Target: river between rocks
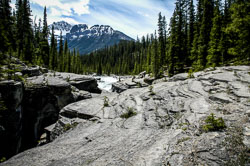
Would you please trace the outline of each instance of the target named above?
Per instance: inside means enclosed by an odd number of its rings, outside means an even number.
[[[112,84],[118,81],[118,78],[110,76],[96,76],[98,77],[94,77],[97,79],[98,83],[98,88],[103,89],[101,90],[105,90],[111,92]]]

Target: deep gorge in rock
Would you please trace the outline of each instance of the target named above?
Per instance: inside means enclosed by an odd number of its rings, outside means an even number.
[[[12,81],[2,81],[0,84],[0,91],[1,97],[5,102],[8,112],[1,112],[1,149],[0,151],[1,155],[8,158],[20,152],[38,145],[41,135],[45,132],[44,128],[56,122],[59,117],[59,111],[65,106],[73,102],[88,98],[91,98],[91,94],[88,92],[99,93],[102,91],[97,87],[97,82],[94,78],[66,73],[49,73],[39,74],[39,68],[34,69],[33,73],[38,73],[36,76],[32,73],[25,83]]]

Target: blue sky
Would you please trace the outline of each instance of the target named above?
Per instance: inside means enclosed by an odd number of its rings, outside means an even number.
[[[74,24],[83,23],[87,24],[91,26],[96,24],[109,25],[115,29],[121,31],[130,36],[134,38],[139,37],[148,33],[153,33],[157,26],[158,13],[162,11],[162,15],[165,15],[167,19],[167,23],[169,23],[169,20],[173,12],[175,0],[30,0],[31,8],[33,17],[42,18],[43,16],[43,7],[46,6],[47,8],[48,22],[50,24],[54,22],[63,20],[69,23]]]

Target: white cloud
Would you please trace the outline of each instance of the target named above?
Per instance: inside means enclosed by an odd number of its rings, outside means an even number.
[[[76,19],[70,18],[64,18],[62,19],[70,24],[78,24],[80,23],[75,20]],[[58,20],[57,21],[63,20],[61,19],[63,18],[58,18]]]
[[[37,22],[39,18],[43,19],[43,7],[47,6],[48,24],[59,21],[66,21],[71,24],[86,23],[90,25],[100,24],[109,25],[115,29],[121,31],[130,36],[134,38],[138,35],[140,37],[149,33],[154,33],[155,28],[157,30],[158,14],[160,11],[166,18],[168,24],[173,12],[175,4],[174,3],[175,0],[30,0],[32,13],[33,17],[37,16]],[[14,0],[12,0],[12,7],[16,6]]]
[[[68,16],[73,14],[72,11],[73,10],[76,14],[80,15],[85,14],[89,14],[89,7],[88,5],[90,0],[71,1],[69,1],[63,3],[59,1],[61,0],[32,0],[29,2],[36,4],[37,4],[43,7],[45,6],[49,9],[51,9],[51,14],[56,14],[54,15],[62,14]]]
[[[161,12],[163,16],[166,16],[167,23],[169,23],[170,17],[172,14],[172,9],[174,5],[174,0],[167,1],[157,0],[104,0],[106,1],[100,0],[93,0],[90,4],[95,8],[91,9],[91,17],[85,16],[79,20],[85,21],[89,24],[106,24],[111,26],[115,29],[121,31],[130,36],[134,38],[139,37],[143,37],[141,36],[146,35],[149,33],[153,33],[157,28],[158,17],[158,13]]]
[[[51,15],[56,16],[61,16],[62,14],[62,12],[61,11],[56,9],[56,8],[53,7],[49,10],[51,10]]]

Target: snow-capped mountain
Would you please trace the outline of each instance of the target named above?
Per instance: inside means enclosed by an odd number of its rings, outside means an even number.
[[[54,27],[54,31],[56,36],[60,36],[60,32],[62,31],[62,35],[65,35],[70,32],[70,31],[72,27],[72,25],[64,21],[59,21],[61,22],[54,22],[53,24],[49,25],[49,29],[51,30],[53,25]]]
[[[48,27],[52,28],[52,25],[54,25],[56,37],[60,35],[61,30],[66,33],[62,33],[65,41],[65,39],[67,39],[69,48],[72,50],[75,48],[77,51],[78,49],[81,54],[86,54],[105,47],[106,46],[111,46],[118,43],[122,40],[135,40],[128,36],[123,33],[119,31],[114,30],[113,28],[107,25],[95,25],[89,28],[88,25],[84,24],[80,24],[72,26],[69,24],[63,21],[55,23],[54,23]],[[57,38],[59,41],[59,37]]]

